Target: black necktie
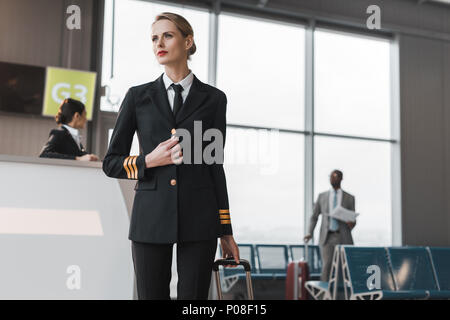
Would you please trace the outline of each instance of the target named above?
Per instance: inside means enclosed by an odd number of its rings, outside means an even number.
[[[183,90],[183,89],[182,85],[173,83],[171,85],[175,92],[175,96],[174,100],[173,109],[174,116],[176,116],[181,107],[183,103],[183,101],[181,93]]]

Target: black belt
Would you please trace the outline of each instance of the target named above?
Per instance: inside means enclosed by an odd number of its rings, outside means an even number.
[[[330,233],[339,233],[339,230],[334,231],[330,230],[327,231]]]

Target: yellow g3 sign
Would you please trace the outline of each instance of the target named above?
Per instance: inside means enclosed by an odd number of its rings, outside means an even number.
[[[86,107],[88,121],[92,119],[93,105],[95,89],[96,76],[96,72],[89,72],[67,69],[51,67],[47,67],[46,76],[46,81],[44,97],[43,115],[50,116],[54,116],[57,114],[59,107],[64,99],[69,98],[78,100],[84,103]]]

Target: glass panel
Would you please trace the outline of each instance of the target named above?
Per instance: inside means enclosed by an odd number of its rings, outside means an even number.
[[[139,140],[136,133],[135,133],[133,137],[133,139],[129,154],[130,156],[139,155],[140,151]],[[109,130],[108,128],[108,147],[111,140],[112,134],[114,130],[114,128],[110,128]]]
[[[233,231],[238,242],[245,243],[298,243],[303,238],[304,214],[304,136],[300,134],[283,133],[276,131],[233,128],[228,127],[227,132],[225,150],[225,162],[224,166],[226,174]]]
[[[315,137],[315,182],[315,194],[314,201],[316,201],[319,193],[330,189],[329,175],[333,169],[340,169],[343,173],[342,189],[355,196],[355,202],[356,212],[361,214],[357,219],[357,224],[352,232],[355,245],[374,245],[379,246],[384,245],[389,246],[392,242],[391,230],[392,226],[391,218],[392,214],[391,205],[391,143],[385,142],[378,142],[350,139],[322,137]],[[315,230],[315,241],[319,239],[320,224],[318,223]]]
[[[218,57],[217,80],[218,87],[227,94],[229,105],[227,116],[229,123],[300,130],[304,129],[304,60],[305,32],[303,27],[238,17],[229,15],[221,14],[219,20]]]
[[[316,30],[315,35],[315,73],[314,77],[315,105],[315,131],[337,134],[376,137],[389,139],[391,137],[390,128],[390,41],[321,30]]]
[[[259,263],[261,269],[285,269],[287,263],[284,248],[282,247],[259,247],[258,250]]]

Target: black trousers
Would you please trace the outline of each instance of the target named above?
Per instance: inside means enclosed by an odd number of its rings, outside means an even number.
[[[170,299],[170,287],[173,244],[160,244],[144,243],[132,241],[132,254],[136,278],[137,290],[139,300],[145,300],[154,299],[159,300]],[[178,274],[177,293],[177,299],[181,300],[194,299],[198,299],[207,300],[211,277],[212,267],[215,257],[217,246],[217,238],[212,240],[177,243],[177,270]]]

